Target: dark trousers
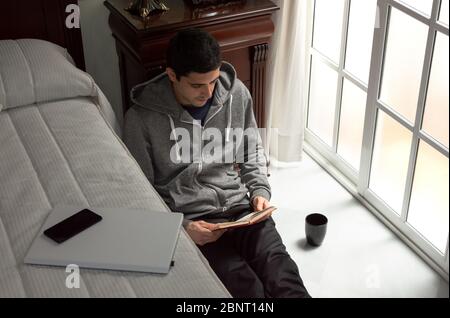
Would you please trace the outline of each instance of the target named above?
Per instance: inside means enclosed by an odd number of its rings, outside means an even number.
[[[199,247],[215,272],[233,296],[237,298],[260,298],[267,297],[280,298],[284,297],[295,298],[306,298],[310,297],[299,274],[298,268],[287,252],[280,236],[276,229],[273,219],[269,218],[265,221],[246,227],[229,230],[216,241]],[[207,222],[216,223],[221,221],[238,219],[249,212],[249,205],[245,207],[238,207],[221,215],[212,215],[213,219],[201,218]]]

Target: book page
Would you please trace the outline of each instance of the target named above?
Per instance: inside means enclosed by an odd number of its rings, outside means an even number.
[[[244,222],[249,221],[253,218],[258,214],[262,212],[260,211],[255,211],[257,212],[253,212],[235,221],[236,222]]]
[[[235,221],[219,223],[217,224],[218,226],[217,230],[220,229],[232,228],[246,226],[256,223],[257,223],[258,220],[262,219],[269,214],[270,214],[277,209],[276,208],[272,206],[270,207],[260,211],[256,211],[249,214]]]

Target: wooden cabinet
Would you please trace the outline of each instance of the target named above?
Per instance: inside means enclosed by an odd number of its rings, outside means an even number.
[[[235,67],[239,77],[249,89],[253,98],[256,119],[260,127],[264,127],[266,62],[268,55],[268,46],[275,27],[270,16],[279,8],[268,0],[250,0],[217,6],[195,8],[190,5],[189,1],[175,0],[163,0],[170,9],[168,12],[157,15],[153,15],[145,19],[131,15],[125,9],[130,0],[106,0],[105,5],[110,11],[109,24],[116,42],[117,53],[119,58],[123,106],[124,112],[131,106],[129,96],[130,89],[137,84],[148,80],[165,71],[165,53],[170,39],[178,30],[189,27],[197,27],[206,30],[216,38],[221,46],[224,60],[228,61]]]

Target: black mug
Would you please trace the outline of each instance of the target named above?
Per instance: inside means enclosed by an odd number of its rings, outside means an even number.
[[[318,213],[310,214],[305,218],[305,228],[306,238],[309,245],[316,246],[320,246],[324,240],[327,229],[328,220],[326,216]]]

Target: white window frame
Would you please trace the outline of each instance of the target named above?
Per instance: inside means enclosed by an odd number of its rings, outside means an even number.
[[[314,0],[312,0],[311,11],[311,29],[309,41],[310,53],[310,60],[308,73],[311,75],[312,58],[317,59],[324,63],[338,73],[338,88],[335,101],[335,114],[333,136],[333,144],[331,148],[318,137],[310,130],[306,128],[305,135],[305,139],[311,146],[320,151],[330,162],[347,176],[352,182],[356,184],[358,180],[358,175],[354,168],[351,166],[337,154],[338,141],[339,135],[339,125],[335,124],[340,122],[340,110],[344,79],[348,80],[366,93],[368,92],[368,87],[350,73],[346,71],[344,67],[346,52],[346,46],[348,34],[349,16],[349,10],[350,0],[345,0],[343,21],[340,52],[339,65],[320,53],[319,51],[312,47],[312,35],[314,31]],[[309,83],[308,85],[308,106],[309,104]],[[308,109],[306,109],[306,114],[305,118],[307,119]]]
[[[333,136],[333,144],[331,148],[323,142],[310,130],[306,127],[305,134],[305,151],[315,159],[359,200],[377,216],[404,241],[448,281],[449,265],[449,247],[448,238],[445,255],[443,255],[406,222],[412,190],[415,167],[418,154],[419,141],[422,140],[448,158],[450,153],[447,148],[420,130],[423,120],[423,116],[426,103],[426,97],[432,62],[432,57],[437,31],[448,36],[450,32],[448,26],[437,21],[439,13],[441,0],[433,0],[433,4],[431,16],[427,17],[410,7],[395,0],[378,0],[377,19],[378,28],[375,28],[368,87],[351,74],[344,70],[349,22],[351,0],[345,0],[343,24],[339,65],[337,65],[312,47],[312,39],[314,19],[314,4],[310,10],[311,31],[308,46],[310,50],[310,69],[313,57],[319,59],[338,73],[338,91],[336,97],[336,112]],[[387,33],[389,20],[390,8],[398,9],[428,26],[428,35],[418,103],[418,109],[414,126],[381,102],[379,98],[383,67],[384,56],[387,43]],[[411,132],[413,136],[403,205],[400,217],[369,188],[369,183],[376,129],[378,109],[386,113]],[[366,113],[365,118],[361,162],[358,173],[338,155],[337,150],[339,130],[341,102],[344,79],[348,80],[367,93]],[[309,101],[304,112],[308,114]],[[307,87],[309,93],[310,80]]]

